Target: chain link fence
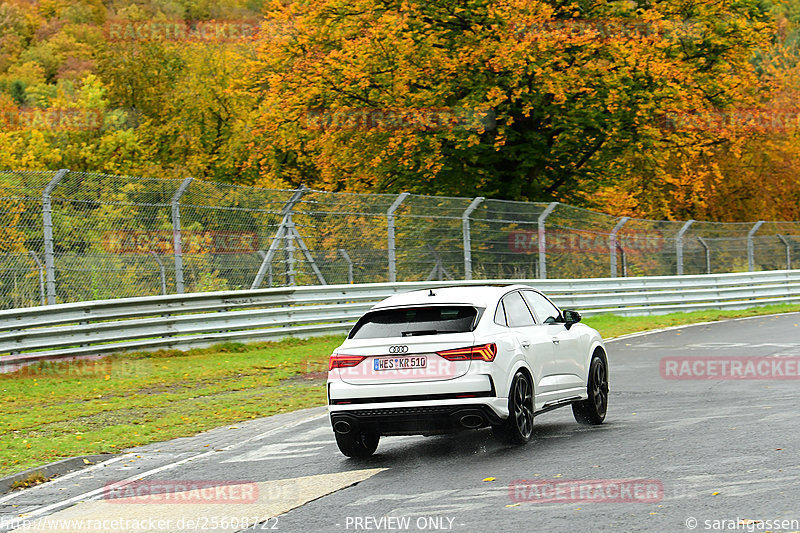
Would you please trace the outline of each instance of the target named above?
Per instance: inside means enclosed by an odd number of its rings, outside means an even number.
[[[202,181],[128,177],[61,170],[57,172],[0,171],[0,307],[5,309],[56,303],[160,294],[297,285],[461,279],[572,278],[715,273],[791,268],[800,242],[800,222],[719,223],[694,221],[657,221],[618,217],[561,204],[413,195],[331,193],[306,189],[274,190]]]

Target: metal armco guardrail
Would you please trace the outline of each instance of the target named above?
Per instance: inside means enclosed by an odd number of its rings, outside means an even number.
[[[83,302],[0,311],[0,369],[17,367],[20,363],[137,350],[201,347],[228,341],[272,340],[292,336],[312,336],[347,332],[357,318],[376,302],[392,294],[414,290],[456,285],[483,285],[487,281],[461,281],[457,282],[416,282],[351,285],[333,285],[184,294]],[[561,307],[578,309],[586,316],[603,313],[638,315],[707,309],[734,309],[766,304],[800,302],[800,270],[776,271],[711,275],[563,280],[499,280],[491,284],[520,283],[540,288]]]

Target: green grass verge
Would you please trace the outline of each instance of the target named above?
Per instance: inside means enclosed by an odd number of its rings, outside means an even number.
[[[124,448],[191,435],[216,427],[249,419],[325,404],[324,378],[329,354],[345,337],[338,336],[301,340],[293,339],[272,343],[241,344],[231,343],[187,351],[165,350],[152,353],[117,354],[95,361],[45,362],[8,374],[0,374],[2,409],[0,416],[0,477],[63,458],[81,455],[118,452]]]
[[[585,318],[583,322],[598,330],[604,338],[610,338],[632,333],[681,325],[726,319],[792,312],[800,312],[800,304],[779,304],[739,310],[714,310],[672,313],[663,315],[622,317],[609,314],[598,315]]]
[[[2,409],[0,413],[0,477],[67,457],[104,453],[116,453],[125,448],[196,434],[205,430],[254,418],[325,404],[324,374],[329,353],[343,340],[343,335],[303,340],[291,339],[273,343],[240,344],[232,343],[184,352],[176,350],[112,355],[101,360],[58,363],[46,362],[9,374],[0,374]],[[703,311],[644,317],[623,317],[604,315],[586,318],[585,322],[598,330],[607,338],[634,332],[696,322],[795,311],[800,311],[800,305],[778,305],[738,311]]]

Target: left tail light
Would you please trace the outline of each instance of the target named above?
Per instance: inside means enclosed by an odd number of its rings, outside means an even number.
[[[347,368],[356,366],[366,358],[366,356],[362,356],[339,354],[333,354],[330,356],[329,363],[329,371],[338,368]]]
[[[436,354],[448,360],[453,361],[480,360],[488,362],[493,361],[497,353],[497,347],[495,343],[487,343],[487,344],[469,347],[447,350],[436,352]]]

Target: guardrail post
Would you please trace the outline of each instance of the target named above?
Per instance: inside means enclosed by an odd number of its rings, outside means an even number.
[[[395,218],[394,213],[396,210],[409,195],[409,193],[405,192],[398,196],[387,211],[387,246],[388,258],[389,282],[396,283],[396,259],[395,236]]]
[[[33,259],[36,264],[38,269],[39,281],[40,297],[40,301],[42,306],[46,305],[45,287],[44,268],[39,258],[35,252],[29,249],[29,254]]]
[[[631,217],[622,217],[617,223],[609,236],[610,264],[611,277],[617,277],[617,240],[616,235],[630,218]]]
[[[703,238],[698,236],[697,239],[703,247],[705,252],[706,266],[706,274],[711,274],[711,265],[710,252],[710,248]]]
[[[173,237],[176,289],[176,294],[184,294],[184,272],[182,252],[181,232],[180,211],[179,204],[181,199],[193,180],[193,177],[187,177],[182,182],[174,194],[171,201],[171,210],[173,229]]]
[[[758,221],[748,233],[747,240],[747,249],[748,269],[749,273],[754,271],[754,243],[753,238],[758,229],[763,225],[765,221],[761,220],[763,221]]]
[[[465,280],[471,280],[472,278],[471,240],[470,229],[470,215],[485,199],[485,197],[475,197],[462,215],[462,228],[464,248],[464,262]]]
[[[695,221],[694,219],[690,219],[690,220],[686,222],[678,233],[676,237],[676,247],[677,269],[677,275],[683,275],[684,271],[683,250],[683,237],[684,235]]]
[[[46,279],[47,304],[53,306],[56,302],[54,251],[51,196],[53,191],[63,178],[70,171],[67,169],[60,169],[45,187],[42,196],[43,231]]]
[[[347,264],[348,268],[348,283],[352,285],[354,281],[353,272],[353,264],[351,259],[348,253],[343,249],[339,249],[338,251],[343,258]]]
[[[777,236],[785,246],[786,260],[786,269],[791,271],[791,244],[786,237],[778,233]]]
[[[539,279],[547,279],[546,260],[546,229],[545,222],[547,218],[558,205],[558,202],[551,202],[545,210],[538,216],[538,240],[539,268]]]
[[[154,251],[150,251],[151,255],[153,256],[159,267],[161,284],[161,295],[167,295],[166,286],[166,276],[165,267],[162,261]]]
[[[281,239],[287,236],[288,227],[291,222],[291,212],[295,205],[299,202],[303,195],[308,189],[302,184],[293,194],[284,206],[282,213],[282,220],[276,233],[266,253],[263,257],[262,262],[251,286],[252,290],[258,289],[262,283],[268,269],[270,270],[270,287],[272,283],[272,277],[271,264],[280,244]]]

